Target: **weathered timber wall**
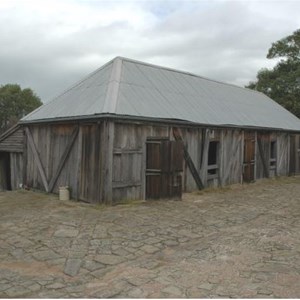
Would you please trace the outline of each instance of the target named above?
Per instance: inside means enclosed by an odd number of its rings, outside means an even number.
[[[10,129],[3,137],[0,141],[0,151],[11,152],[23,152],[24,136],[23,132],[23,128],[18,126],[14,126],[16,127]]]
[[[181,127],[180,132],[185,145],[194,164],[205,186],[216,186],[234,183],[241,182],[242,166],[242,130],[222,130],[199,128],[187,128]],[[145,145],[148,137],[167,137],[173,141],[172,126],[160,126],[153,124],[149,125],[139,124],[115,123],[115,129],[113,157],[113,181],[112,186],[114,202],[123,199],[140,199],[145,197]],[[207,170],[207,156],[209,141],[220,141],[220,145],[218,161],[218,170],[215,176],[208,175]],[[198,189],[193,177],[185,162],[183,168],[182,186],[184,191],[192,191]]]
[[[63,154],[70,140],[72,132],[74,129],[74,125],[35,125],[28,128],[32,136],[33,144],[30,144],[30,140],[27,136],[27,151],[26,180],[25,184],[30,187],[42,190],[46,190],[45,183],[42,178],[41,169],[43,169],[48,186],[55,175],[61,160]],[[68,186],[72,187],[72,193],[77,193],[77,172],[76,168],[77,152],[77,148],[76,141],[70,152],[62,170],[56,181],[52,191],[58,193],[58,186]],[[36,148],[37,153],[34,153],[32,146]],[[38,160],[40,160],[41,168],[38,167]]]
[[[100,123],[89,123],[54,125],[33,125],[28,127],[26,137],[27,143],[24,151],[25,155],[23,176],[26,180],[24,184],[34,188],[58,193],[58,186],[71,186],[72,197],[90,202],[99,202],[112,203],[124,199],[145,199],[146,143],[147,138],[152,137],[174,139],[172,125],[152,123],[112,121],[105,120]],[[244,141],[245,131],[240,129],[219,129],[176,126],[179,130],[184,144],[205,187],[214,186],[221,186],[242,182],[243,170]],[[276,133],[251,131],[255,139],[255,156],[254,179],[282,175],[288,175],[290,161],[289,134],[280,132]],[[210,141],[218,141],[217,170],[215,174],[208,174],[208,150]],[[198,189],[195,181],[186,163],[184,161],[182,181],[183,192],[192,191]],[[271,166],[270,157],[270,140],[276,141],[276,163]],[[22,183],[19,176],[14,175],[17,179],[16,184]],[[17,166],[11,166],[16,169],[21,168]]]
[[[103,142],[101,139],[101,126],[98,124],[89,125],[81,126],[79,135],[79,139],[77,157],[76,168],[78,176],[79,181],[77,184],[75,195],[77,193],[79,199],[91,202],[102,202],[103,194],[102,196],[103,177],[101,168],[102,162],[101,154],[103,151],[103,147],[102,149]]]
[[[290,151],[289,146],[290,148],[289,141],[289,135],[286,133],[280,133],[282,134],[277,134],[276,138],[277,140],[277,150],[276,161],[277,159],[276,168],[276,176],[285,176],[289,175],[289,169]]]
[[[289,169],[289,173],[294,175],[295,174],[299,174],[300,172],[300,135],[293,134],[289,136],[289,148],[290,152]]]
[[[166,137],[170,138],[170,131],[168,126],[151,126],[135,124],[115,123],[114,133],[115,131],[113,146],[113,153],[112,198],[114,202],[123,199],[141,199],[145,198],[145,169],[146,171],[145,162],[146,159],[145,154],[145,149],[147,137]]]
[[[235,183],[242,183],[244,151],[244,130],[240,129],[227,129],[195,128],[180,127],[181,136],[192,160],[202,180],[205,187],[214,186],[222,186]],[[115,129],[113,159],[113,181],[112,185],[113,197],[115,201],[126,198],[133,199],[144,198],[145,194],[145,145],[147,137],[165,137],[173,139],[172,130],[172,125],[159,126],[154,124],[149,125],[141,124],[115,123]],[[263,178],[289,174],[289,134],[280,132],[276,133],[251,131],[255,139],[255,148],[254,179],[258,179]],[[219,148],[217,162],[218,167],[215,175],[208,174],[208,167],[207,165],[209,141],[219,141]],[[191,173],[186,164],[184,162],[182,184],[184,191],[192,191],[198,188]],[[271,165],[270,158],[270,141],[276,141],[276,162]],[[264,169],[263,158],[266,167]],[[259,139],[260,148],[258,144]]]
[[[256,179],[278,176],[285,176],[289,175],[290,149],[290,138],[288,133],[281,132],[275,133],[263,132],[265,133],[257,133],[257,139],[256,148],[257,146],[256,155]],[[271,141],[276,142],[276,159],[275,163],[271,164],[270,157],[270,145]],[[267,170],[264,170],[266,166]],[[261,145],[260,147],[259,142]]]
[[[270,147],[270,134],[268,133],[257,133],[256,146],[257,151],[256,152],[256,179],[259,179],[269,177],[269,173]]]
[[[17,153],[11,152],[10,155],[10,171],[11,185],[11,189],[14,190],[22,188],[23,184],[23,154],[21,153]]]
[[[203,129],[193,128],[180,128],[184,144],[199,174],[200,174],[201,168],[202,147],[203,133]],[[184,191],[189,191],[196,190],[197,186],[195,181],[191,173],[188,168],[187,164],[184,160],[183,175],[183,181],[182,185]],[[201,177],[202,181],[204,179],[202,175]]]
[[[101,169],[101,164],[103,153],[101,137],[101,124],[93,123],[95,124],[83,124],[79,125],[75,124],[51,125],[36,125],[28,127],[29,131],[28,135],[32,136],[32,143],[27,135],[27,152],[25,184],[30,187],[51,192],[58,193],[59,186],[69,186],[71,189],[71,195],[73,198],[91,202],[101,202],[103,197],[102,184],[103,173]],[[37,149],[35,153],[33,148]],[[43,172],[45,178],[43,181]]]
[[[220,153],[221,151],[220,166],[221,164],[220,175],[220,182],[222,186],[241,182],[242,178],[243,166],[243,144],[244,132],[238,129],[236,130],[227,130],[222,130],[220,142],[221,146]]]

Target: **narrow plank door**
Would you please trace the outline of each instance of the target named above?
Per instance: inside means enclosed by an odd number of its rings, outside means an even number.
[[[182,191],[181,184],[181,175],[183,163],[183,145],[181,141],[171,141],[162,138],[160,139],[148,139],[146,143],[146,199],[173,198],[181,198]]]

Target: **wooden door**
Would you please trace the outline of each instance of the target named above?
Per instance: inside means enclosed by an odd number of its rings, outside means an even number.
[[[290,156],[289,169],[289,173],[292,175],[299,174],[300,172],[300,135],[291,135],[290,138]]]
[[[244,139],[244,152],[243,173],[243,181],[248,182],[254,181],[255,177],[254,175],[255,169],[255,135],[256,134],[252,133],[245,132]]]
[[[168,139],[160,138],[161,139],[156,138],[154,139],[148,139],[146,143],[146,199],[173,198],[181,198],[182,193],[181,174],[183,167],[183,145],[181,141],[169,141]]]

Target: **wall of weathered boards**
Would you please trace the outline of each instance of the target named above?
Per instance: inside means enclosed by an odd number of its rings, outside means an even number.
[[[27,125],[21,125],[10,137],[0,141],[0,162],[7,161],[7,153],[9,153],[10,175],[10,189],[16,189],[22,184],[35,189],[58,193],[59,186],[70,186],[72,198],[93,202],[113,203],[123,199],[146,199],[146,141],[151,137],[175,139],[174,129],[178,132],[183,141],[184,148],[188,153],[204,186],[220,186],[263,178],[299,172],[299,136],[281,131],[269,131],[191,126],[179,124],[112,120],[105,119],[97,122],[44,123]],[[187,162],[183,161],[182,190],[187,192],[196,190],[198,186]],[[0,185],[5,186],[3,173],[0,177]],[[18,144],[17,148],[7,147],[9,143]]]
[[[0,141],[0,191],[10,189],[14,190],[19,188],[22,186],[23,178],[23,157],[24,139],[23,130],[19,126],[15,126],[8,131],[2,138]]]

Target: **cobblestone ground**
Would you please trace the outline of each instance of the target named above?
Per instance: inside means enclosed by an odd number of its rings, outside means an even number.
[[[80,297],[107,297],[127,298],[168,297],[172,298],[191,297],[253,297],[257,298],[278,297],[300,297],[300,177],[295,177],[276,180],[268,180],[253,184],[234,186],[216,191],[206,191],[199,194],[186,194],[183,201],[166,201],[134,203],[112,207],[104,207],[69,201],[67,202],[58,201],[57,197],[39,193],[21,191],[0,193],[0,297],[33,297],[37,298]]]

